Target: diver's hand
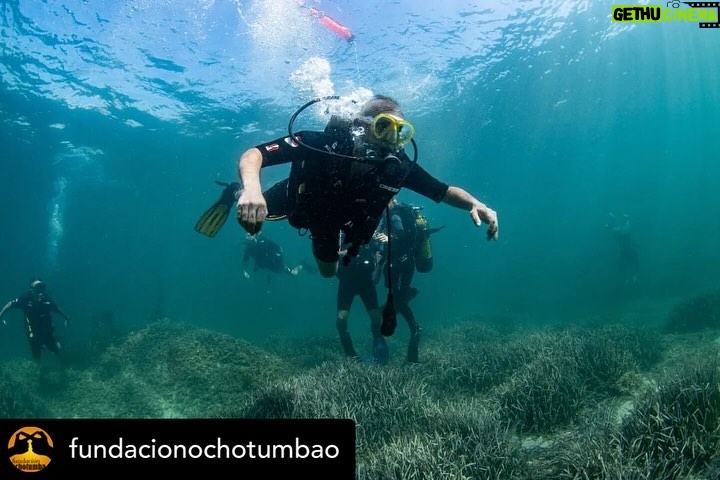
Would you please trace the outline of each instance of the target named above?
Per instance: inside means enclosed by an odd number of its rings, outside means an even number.
[[[373,235],[373,239],[383,244],[388,242],[388,238],[387,234],[379,232],[375,232]]]
[[[239,223],[249,234],[254,235],[258,233],[262,228],[262,224],[268,213],[266,200],[259,189],[253,189],[247,188],[241,192],[238,199],[237,206],[237,218]]]
[[[247,279],[251,278],[250,277],[250,274],[246,271],[243,271],[243,276]]]
[[[473,205],[470,211],[471,216],[476,226],[481,226],[483,222],[487,224],[487,240],[497,240],[499,235],[499,227],[497,213],[482,203],[478,203]]]

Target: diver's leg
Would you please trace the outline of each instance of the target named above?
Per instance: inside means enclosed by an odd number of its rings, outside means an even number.
[[[415,267],[413,261],[406,261],[399,265],[398,272],[398,300],[396,304],[397,312],[402,315],[408,324],[410,337],[409,339],[407,355],[407,361],[411,363],[417,363],[419,355],[419,346],[422,330],[415,317],[414,313],[409,305],[409,301],[414,297],[411,283],[414,275]]]
[[[412,297],[413,297],[412,292],[411,284],[414,276],[415,268],[414,262],[410,259],[398,264],[397,271],[396,286],[395,284],[400,302],[405,303],[409,302]]]
[[[37,336],[33,335],[28,337],[32,357],[35,361],[39,361],[41,356],[42,343],[39,340]]]
[[[379,306],[376,287],[371,276],[363,277],[359,290],[361,298],[370,319],[370,326],[373,339],[373,358],[381,365],[386,365],[389,361],[389,349],[386,341],[381,332],[382,317]]]
[[[53,337],[51,337],[46,340],[45,344],[48,350],[58,356],[60,356],[62,348],[62,346],[60,342],[57,338]]]
[[[408,344],[407,359],[408,363],[419,363],[419,347],[421,336],[422,329],[415,319],[414,320],[414,314],[412,321],[408,320],[408,324],[410,332],[410,336]]]
[[[339,252],[339,231],[333,231],[311,230],[312,248],[315,259],[321,276],[328,278],[335,276],[338,268]]]
[[[338,310],[337,312],[336,325],[343,350],[346,356],[350,358],[360,358],[354,348],[353,342],[348,330],[348,322],[349,310]]]
[[[44,339],[44,344],[49,351],[55,354],[58,359],[60,366],[62,367],[66,366],[65,358],[63,354],[63,350],[61,341],[53,334],[49,334],[47,338]]]
[[[381,322],[382,322],[376,288],[371,278],[363,279],[363,280],[359,287],[359,294],[361,299],[370,319],[370,326],[373,337],[382,337],[380,330]]]
[[[320,259],[316,257],[316,263],[319,271],[322,277],[329,278],[333,277],[336,274],[338,266],[338,261],[332,262],[327,262]]]
[[[348,323],[349,311],[353,300],[354,294],[345,281],[338,282],[337,301],[337,306],[336,327],[339,335],[340,341],[346,356],[352,358],[360,358],[354,348],[351,337],[348,330]]]

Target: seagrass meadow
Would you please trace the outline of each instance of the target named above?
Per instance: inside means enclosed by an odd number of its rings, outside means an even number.
[[[619,324],[565,325],[530,329],[518,324],[509,329],[474,318],[435,333],[425,341],[422,364],[406,365],[399,359],[384,367],[342,359],[335,338],[274,338],[260,346],[216,332],[193,328],[162,319],[138,331],[106,333],[83,345],[69,345],[64,367],[14,360],[1,365],[0,411],[4,417],[48,418],[353,418],[357,425],[358,479],[667,479],[716,479],[720,473],[720,351],[716,293],[693,298],[673,308],[661,327],[642,327]]]

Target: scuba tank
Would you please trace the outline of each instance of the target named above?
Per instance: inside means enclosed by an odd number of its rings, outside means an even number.
[[[426,218],[421,212],[421,208],[415,207],[412,209],[415,219],[416,238],[413,253],[415,261],[416,270],[421,273],[426,273],[430,272],[433,266],[433,260],[429,224]]]

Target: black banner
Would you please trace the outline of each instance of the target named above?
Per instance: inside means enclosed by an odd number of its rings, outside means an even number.
[[[272,478],[310,478],[355,479],[355,423],[351,420],[318,420],[172,419],[115,420],[75,419],[0,419],[0,445],[7,447],[0,461],[0,478],[56,478],[69,478],[73,475],[98,475],[125,474],[146,475],[150,473],[211,475],[232,473],[235,478],[268,480]]]

